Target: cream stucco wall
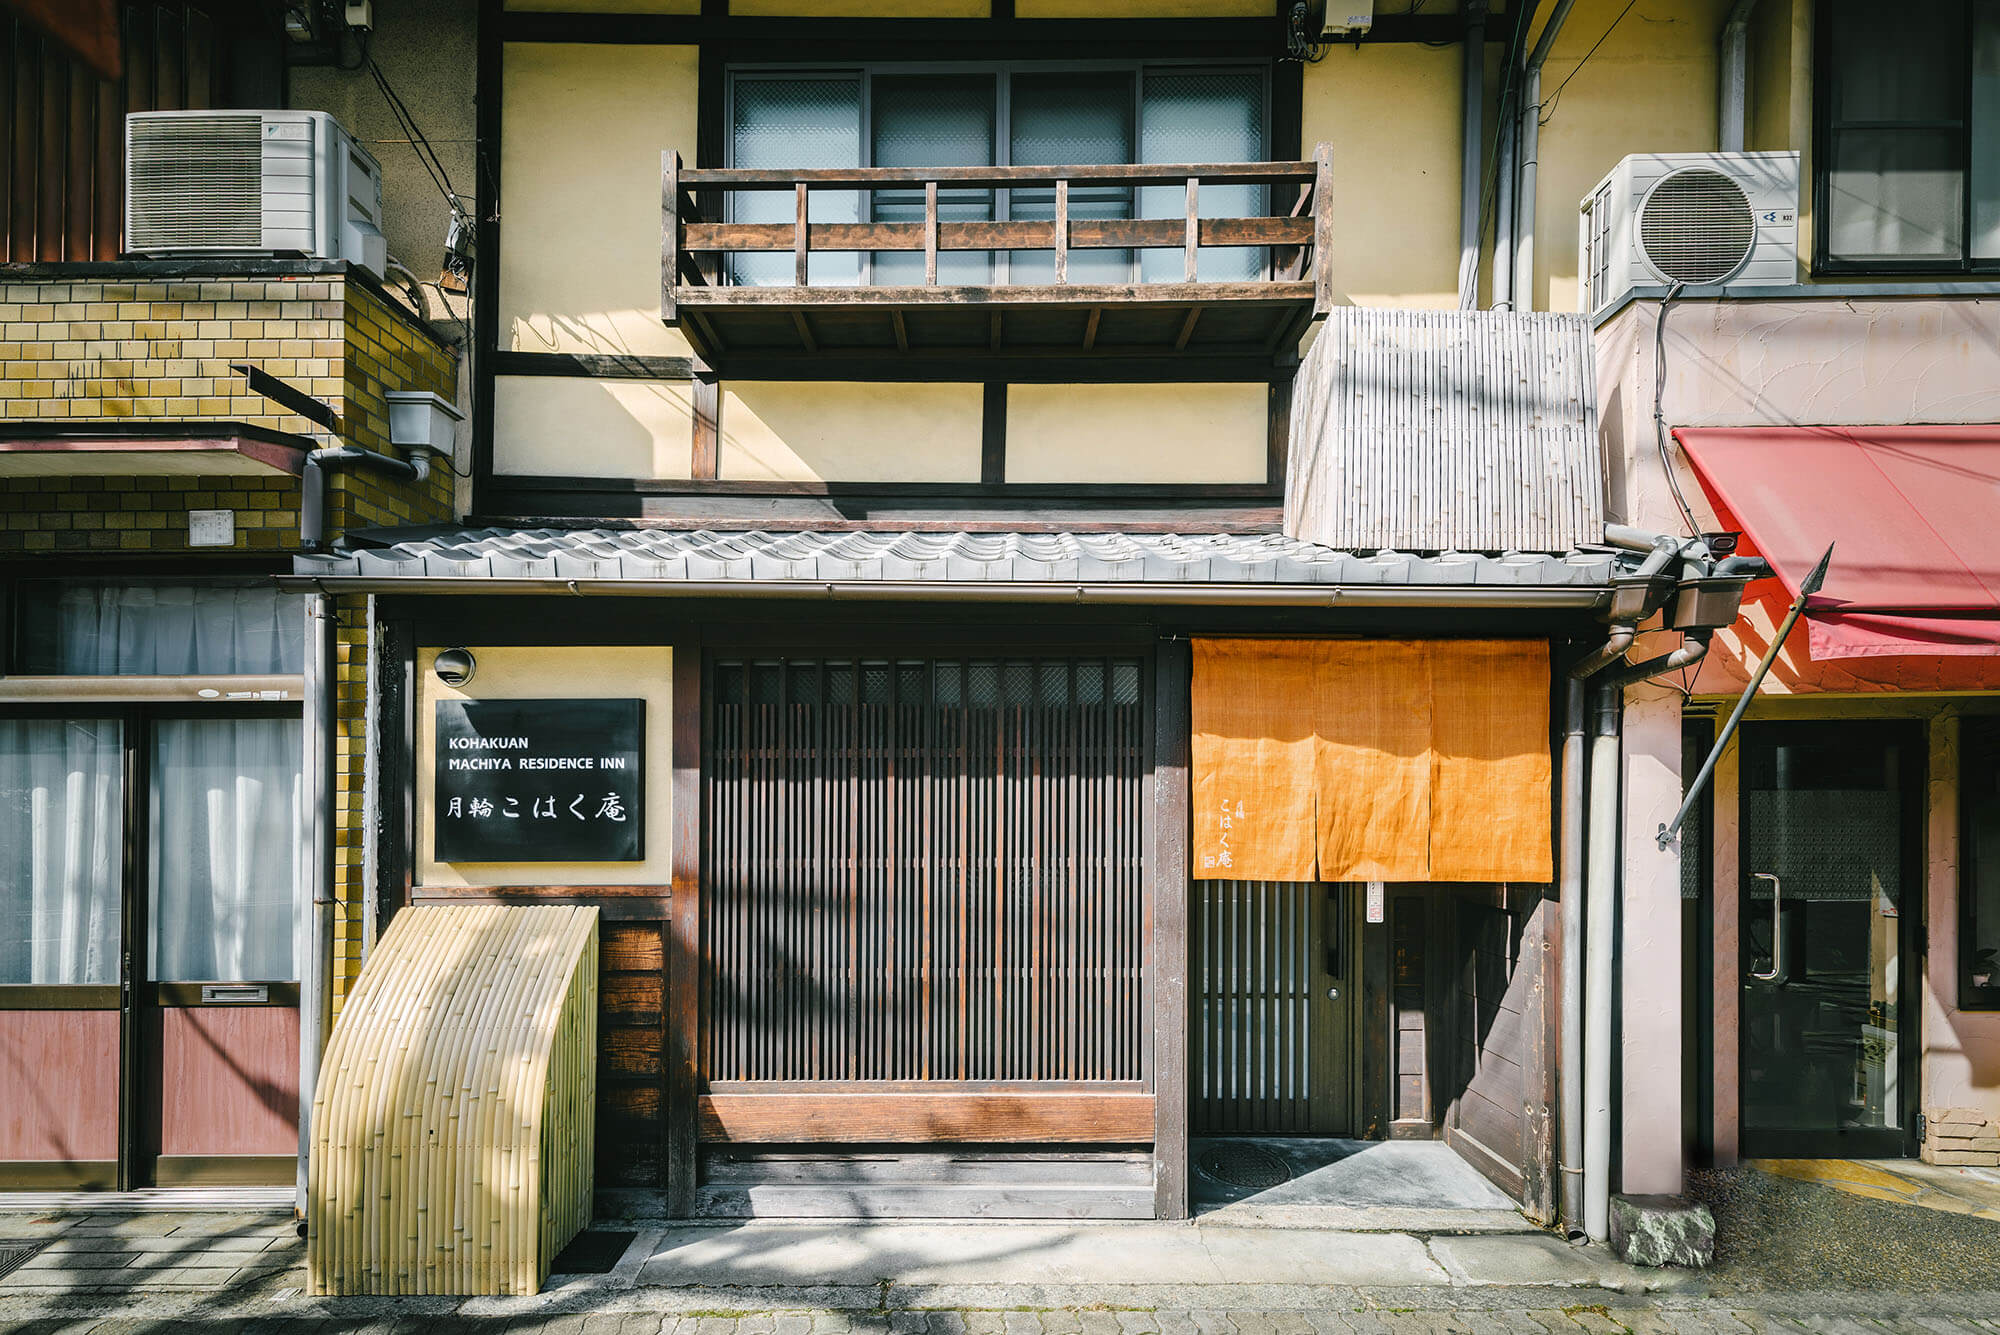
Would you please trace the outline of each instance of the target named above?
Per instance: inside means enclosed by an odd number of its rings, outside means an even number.
[[[672,649],[662,646],[605,646],[489,647],[467,646],[476,656],[476,673],[466,688],[451,688],[438,681],[432,670],[438,649],[421,649],[417,655],[416,760],[416,879],[419,886],[553,886],[670,885],[672,880],[671,790],[672,758]],[[549,698],[639,698],[645,700],[642,863],[439,863],[434,858],[435,703],[441,699],[544,699]]]
[[[594,380],[577,378],[501,376],[495,379],[493,471],[505,475],[686,479],[692,470],[693,384],[684,381]]]
[[[989,0],[731,0],[730,13],[734,16],[860,17],[865,18],[987,18],[990,14]]]
[[[507,192],[501,236],[501,346],[517,351],[687,355],[686,340],[663,325],[659,314],[661,153],[674,148],[692,162],[696,136],[697,48],[646,45],[512,43],[504,52],[502,177]]]
[[[1265,384],[1168,384],[1124,385],[1011,385],[1008,390],[1006,481],[1020,483],[1259,483],[1265,481],[1269,390]]]
[[[1717,145],[1717,41],[1729,0],[1640,0],[1621,18],[1624,0],[1578,0],[1557,38],[1543,72],[1543,107],[1538,156],[1535,302],[1538,309],[1576,310],[1577,203],[1622,157],[1639,152],[1713,151]]]
[[[1459,208],[1463,51],[1459,45],[1432,48],[1414,42],[1332,45],[1320,62],[1304,68],[1301,142],[1308,154],[1319,142],[1331,145],[1335,177],[1334,286],[1341,299],[1358,305],[1451,308],[1457,306],[1457,273],[1460,251]]]
[[[718,472],[726,480],[954,482],[977,482],[981,472],[982,386],[958,383],[765,382],[733,381],[722,386]]]
[[[1016,0],[1016,16],[1022,18],[1175,18],[1198,17],[1269,17],[1275,12],[1275,0]]]
[[[701,0],[504,0],[504,8],[511,11],[569,12],[690,15],[700,13]]]

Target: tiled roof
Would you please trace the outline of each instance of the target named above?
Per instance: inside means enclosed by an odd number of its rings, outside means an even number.
[[[1277,535],[1092,533],[876,532],[730,532],[641,529],[486,528],[398,535],[390,530],[341,552],[296,558],[295,574],[325,578],[864,583],[1381,584],[1448,586],[1592,586],[1606,583],[1614,570],[1609,552],[1536,553],[1349,553]]]

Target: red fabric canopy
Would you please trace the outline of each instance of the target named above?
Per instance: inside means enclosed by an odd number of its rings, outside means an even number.
[[[1813,660],[1898,655],[2000,655],[2000,425],[1947,426],[1688,428],[1675,431],[1707,493],[1770,562],[1792,597],[1829,543],[1837,545],[1825,586],[1806,606]]]

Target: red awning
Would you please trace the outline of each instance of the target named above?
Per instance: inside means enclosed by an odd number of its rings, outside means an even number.
[[[2000,425],[1764,428],[1687,428],[1674,431],[1725,523],[1740,527],[1793,596],[1829,543],[1837,546],[1825,587],[1807,603],[1810,652],[1814,660],[1896,655],[2000,655]]]

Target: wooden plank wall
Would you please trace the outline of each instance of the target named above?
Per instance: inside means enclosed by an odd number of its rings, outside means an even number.
[[[890,1120],[898,1138],[960,1139],[970,1125],[1002,1132],[1022,1115],[991,1101],[1022,1086],[1123,1095],[1144,1091],[1149,1078],[1148,899],[1144,878],[1146,730],[1140,658],[1033,658],[876,661],[766,658],[717,661],[704,780],[701,1042],[706,1137],[755,1138],[748,1106],[723,1101],[784,1085],[801,1094],[958,1092],[991,1103],[986,1123],[960,1116]],[[1079,1121],[1097,1139],[1148,1139],[1150,1122],[1109,1101]],[[881,1133],[880,1109],[854,1129]]]
[[[599,982],[599,1061],[596,1184],[598,1188],[656,1188],[664,1185],[666,1011],[665,921],[606,921],[600,927]]]
[[[59,45],[19,19],[0,17],[0,118],[8,123],[0,169],[0,262],[111,260],[117,258],[122,244],[123,176],[123,119],[127,112],[208,108],[223,103],[225,69],[212,5],[180,3],[176,0],[138,0],[123,6],[124,77],[115,83],[101,79]]]

